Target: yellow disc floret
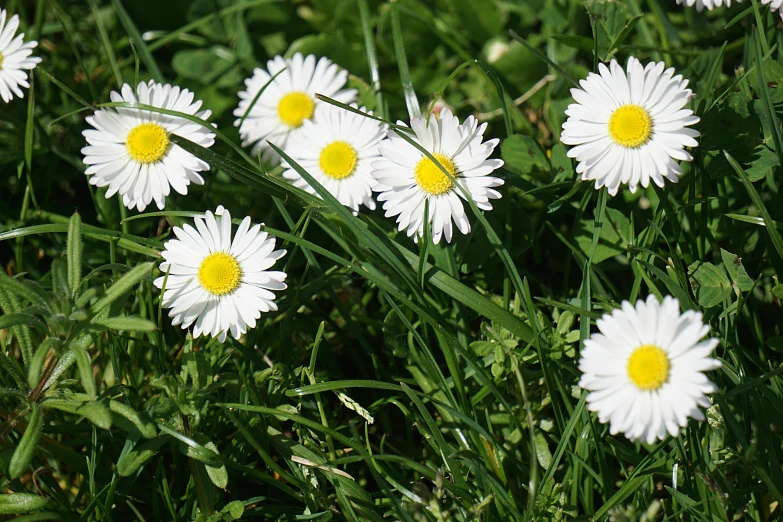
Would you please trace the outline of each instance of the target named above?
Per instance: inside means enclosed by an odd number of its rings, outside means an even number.
[[[442,171],[440,167],[427,157],[423,157],[414,168],[414,179],[421,189],[431,195],[441,195],[450,191],[453,187],[453,183],[449,177]],[[442,154],[437,153],[432,155],[442,167],[454,178],[457,173],[455,164],[451,159]]]
[[[170,143],[166,130],[160,125],[155,123],[147,122],[137,126],[130,131],[126,139],[126,147],[131,158],[140,163],[146,164],[153,163],[160,161],[166,153],[169,147]]]
[[[665,351],[659,347],[654,345],[641,345],[632,352],[627,364],[627,371],[629,379],[635,386],[641,390],[651,391],[659,389],[667,382],[669,377],[670,361]]]
[[[4,58],[4,57],[1,51],[0,54],[0,70],[2,70],[2,66]]]
[[[198,278],[202,287],[210,293],[217,296],[221,296],[231,293],[239,287],[241,275],[241,269],[237,260],[229,254],[224,252],[214,252],[205,257],[200,266],[198,272]]]
[[[353,174],[357,164],[358,159],[358,155],[355,149],[349,144],[344,141],[334,141],[325,147],[322,151],[319,158],[319,165],[324,174],[334,179],[341,180]]]
[[[283,97],[278,104],[277,110],[280,118],[283,122],[291,127],[300,127],[305,119],[312,118],[315,108],[315,104],[312,98],[303,92],[291,92]]]
[[[648,142],[652,134],[653,122],[648,112],[643,108],[637,105],[631,104],[626,104],[616,109],[612,114],[608,123],[608,127],[609,135],[615,143],[628,148],[636,148]]]

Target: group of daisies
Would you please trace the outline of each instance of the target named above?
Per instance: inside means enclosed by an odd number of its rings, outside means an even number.
[[[284,177],[297,187],[316,193],[294,167],[294,161],[343,204],[358,212],[361,206],[374,209],[373,191],[389,217],[396,216],[399,229],[416,239],[423,235],[428,221],[433,241],[452,241],[454,225],[464,235],[471,230],[462,201],[470,198],[478,209],[491,210],[503,179],[490,175],[504,164],[500,159],[489,159],[500,140],[482,138],[486,127],[470,115],[462,124],[448,109],[391,128],[356,104],[357,91],[345,88],[349,74],[327,59],[297,54],[289,59],[277,56],[247,79],[234,115],[244,145],[268,164],[282,164]],[[680,312],[678,300],[667,296],[662,303],[652,296],[633,305],[627,301],[597,321],[598,332],[585,341],[579,365],[582,375],[579,385],[590,391],[586,402],[613,434],[623,432],[632,440],[653,441],[677,435],[689,417],[704,420],[700,407],[711,406],[706,395],[718,389],[703,373],[721,366],[711,355],[719,341],[701,339],[710,332],[697,311]],[[685,148],[697,146],[698,132],[688,127],[700,121],[686,106],[693,96],[685,80],[661,62],[644,65],[631,57],[625,69],[615,61],[590,74],[571,92],[576,103],[569,105],[561,141],[572,147],[567,154],[578,161],[577,172],[614,196],[623,184],[633,193],[640,187],[677,181],[682,172],[679,162],[693,160]],[[275,239],[245,217],[234,234],[230,212],[221,206],[172,231],[177,238],[167,241],[156,286],[163,289],[163,306],[169,309],[173,324],[224,342],[229,333],[236,339],[255,326],[262,313],[276,310],[275,292],[285,290],[286,273],[270,269],[287,252],[275,249]],[[152,201],[162,210],[171,189],[186,195],[189,183],[203,184],[208,164],[170,141],[173,134],[208,148],[215,142],[213,127],[206,122],[211,114],[189,90],[151,81],[110,93],[113,107],[102,108],[86,119],[84,161],[91,185],[107,187],[106,198],[119,194],[125,206],[143,211]],[[5,102],[24,95],[19,87],[28,87],[26,70],[32,70],[41,59],[30,56],[37,43],[15,35],[20,20],[0,8],[0,94]],[[320,100],[316,93],[350,106],[351,111]],[[720,5],[722,0],[695,0],[698,8]],[[783,0],[771,0],[772,9],[779,7]],[[279,157],[280,149],[291,161]]]

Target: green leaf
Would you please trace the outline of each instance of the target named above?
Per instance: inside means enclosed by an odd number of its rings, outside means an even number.
[[[88,351],[77,343],[72,343],[69,347],[76,361],[81,381],[85,391],[91,398],[96,396],[96,388],[91,359]]]
[[[101,404],[96,402],[90,402],[56,399],[50,399],[43,402],[42,406],[55,409],[84,417],[100,428],[108,430],[111,426],[112,422],[112,418],[110,410]]]
[[[171,63],[174,70],[182,77],[197,81],[204,85],[210,85],[229,70],[237,62],[233,52],[223,46],[215,46],[208,49],[189,49],[176,52],[173,57]]]
[[[116,415],[113,416],[114,423],[130,432],[136,430],[143,438],[151,439],[157,435],[157,431],[154,423],[150,420],[148,415],[144,412],[138,412],[126,404],[115,400],[109,400],[109,410]],[[133,430],[127,430],[126,421],[133,425]]]
[[[539,145],[535,140],[525,135],[515,134],[507,138],[501,145],[501,153],[504,163],[504,167],[508,170],[516,174],[524,177],[528,177],[536,170],[549,171],[551,168],[549,161]]]
[[[397,2],[390,2],[392,34],[395,54],[400,75],[406,105],[410,119],[416,118],[421,116],[421,110],[413,85],[406,55],[402,33],[398,7]]]
[[[67,243],[67,262],[68,284],[72,298],[76,297],[81,281],[81,261],[82,257],[81,218],[77,211],[71,218],[69,223]]]
[[[130,316],[124,316],[120,317],[111,317],[95,321],[95,324],[100,325],[112,330],[138,331],[147,332],[151,332],[156,330],[156,326],[154,322],[140,317]]]
[[[204,463],[208,475],[213,484],[220,489],[225,489],[228,484],[228,474],[225,465],[221,462],[210,461]],[[217,447],[214,442],[210,441],[203,445],[217,454],[219,454]]]
[[[32,326],[39,330],[40,332],[45,334],[48,330],[46,324],[37,317],[33,315],[25,313],[6,313],[0,317],[0,329],[4,329],[19,325],[25,325]]]
[[[128,476],[132,475],[158,451],[170,439],[166,436],[161,436],[148,441],[141,445],[136,447],[122,457],[117,464],[117,471],[122,476]]]
[[[628,9],[624,4],[616,0],[585,0],[585,5],[589,14],[593,30],[600,56],[604,59],[609,58],[613,53],[614,47],[624,38],[623,34],[627,35],[628,19]]]
[[[457,19],[463,27],[468,27],[471,29],[466,33],[469,39],[478,44],[482,44],[501,32],[505,21],[503,16],[505,12],[500,10],[495,0],[483,0],[479,2],[472,0],[447,0],[447,3]]]
[[[725,271],[710,263],[697,263],[688,268],[692,278],[691,282],[698,302],[703,307],[708,308],[719,305],[727,301],[731,301],[732,289],[731,283],[728,278]]]
[[[93,305],[92,310],[95,314],[107,308],[117,299],[132,288],[151,272],[154,263],[144,263],[135,267],[129,272],[124,275],[110,287],[102,298]]]
[[[33,403],[31,407],[32,409],[27,427],[9,463],[8,471],[10,478],[14,479],[19,477],[28,469],[42,432],[43,422],[42,410],[37,404]]]
[[[739,296],[741,292],[748,292],[753,288],[754,282],[747,273],[742,263],[741,258],[721,248],[721,256],[724,267],[728,273],[733,285],[735,293]]]
[[[755,182],[765,178],[773,176],[777,169],[780,165],[780,161],[777,155],[764,144],[757,146],[753,154],[746,172],[750,181]]]
[[[548,445],[546,438],[543,433],[537,432],[535,436],[535,450],[537,459],[542,468],[548,469],[552,461],[552,455]]]
[[[9,494],[0,495],[0,515],[24,514],[39,510],[47,504],[47,499],[37,495],[26,493],[13,493]]]

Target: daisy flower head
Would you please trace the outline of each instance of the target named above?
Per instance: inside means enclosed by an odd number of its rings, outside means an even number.
[[[699,407],[708,408],[712,405],[705,394],[716,392],[718,388],[702,373],[722,366],[719,361],[710,357],[718,343],[717,339],[700,340],[709,333],[709,326],[702,323],[702,314],[694,311],[680,312],[679,302],[668,295],[661,303],[651,294],[645,301],[638,300],[635,306],[626,301],[617,309],[596,321],[599,331],[586,340],[579,364],[582,373],[579,386],[590,391],[587,397],[588,409],[598,413],[599,422],[610,423],[610,434],[622,432],[631,440],[643,440],[650,444],[669,435],[677,436],[681,427],[686,427],[689,417],[702,421],[704,416]]]
[[[710,10],[714,8],[723,6],[730,7],[732,0],[677,0],[677,4],[680,5],[684,4],[688,7],[693,7],[694,5],[699,13],[705,9]],[[764,4],[770,2],[767,0]],[[740,2],[743,0],[738,0],[736,1]]]
[[[237,339],[249,329],[254,327],[262,312],[277,311],[274,292],[286,289],[284,272],[267,270],[279,259],[285,255],[286,250],[275,250],[275,238],[260,230],[260,225],[250,226],[250,218],[245,216],[232,239],[232,223],[229,211],[219,205],[214,214],[208,210],[204,216],[195,218],[195,228],[188,224],[173,229],[176,238],[166,242],[160,269],[165,275],[154,280],[156,288],[164,288],[163,307],[170,308],[169,317],[173,318],[172,324],[187,328],[193,325],[193,337],[203,335],[216,337],[223,343],[228,333]]]
[[[88,167],[85,172],[91,184],[100,187],[108,187],[106,199],[119,192],[125,206],[143,211],[153,200],[159,209],[163,209],[171,188],[180,194],[187,194],[187,187],[192,182],[203,186],[204,181],[199,172],[209,170],[208,164],[170,141],[170,135],[175,134],[204,147],[211,147],[216,135],[203,126],[185,119],[147,110],[131,108],[106,108],[97,111],[85,119],[93,128],[82,131],[88,145],[81,150]],[[130,85],[124,84],[120,93],[112,91],[111,102],[137,103],[189,114],[205,120],[211,115],[209,110],[199,111],[202,102],[194,99],[194,94],[188,90],[166,84],[158,84],[151,80],[147,83],[138,83],[135,93]]]
[[[676,0],[679,5],[684,4],[689,7],[695,6],[698,12],[702,12],[705,7],[708,10],[725,5],[726,7],[730,7],[732,0]],[[771,11],[778,11],[782,18],[783,16],[783,0],[761,0],[761,4],[770,6]],[[737,3],[741,3],[743,0],[736,0]]]
[[[288,138],[300,130],[304,122],[314,117],[316,108],[323,103],[314,94],[321,94],[346,104],[356,101],[357,92],[353,89],[344,89],[348,76],[347,72],[325,57],[318,59],[313,55],[303,56],[297,52],[290,60],[278,55],[267,63],[267,70],[256,68],[252,77],[245,80],[246,90],[239,92],[240,103],[233,113],[238,118],[233,124],[238,127],[243,146],[252,145],[252,154],[256,155],[260,152],[264,161],[279,162],[279,156],[269,147],[267,142],[273,143],[282,150],[286,150]],[[262,94],[257,94],[266,86]],[[269,84],[271,77],[276,78]]]
[[[438,161],[438,165],[392,130],[388,130],[388,138],[378,148],[383,158],[373,163],[373,175],[378,182],[373,190],[379,192],[378,200],[383,202],[386,217],[397,216],[398,230],[403,230],[416,241],[423,235],[425,227],[425,204],[429,201],[427,219],[431,225],[432,239],[437,244],[443,236],[448,243],[452,240],[454,224],[462,234],[470,233],[470,225],[461,200],[465,196],[455,183],[464,189],[480,210],[492,210],[490,200],[500,198],[501,194],[492,188],[502,185],[504,180],[489,175],[504,164],[501,159],[488,159],[498,144],[498,139],[483,140],[486,123],[480,125],[472,115],[461,124],[448,108],[444,108],[439,115],[431,114],[428,118],[414,118],[411,122],[411,138],[429,152]],[[446,176],[441,167],[452,176]]]
[[[769,5],[772,12],[777,11],[783,20],[783,0],[761,0],[762,5]]]
[[[37,41],[24,42],[24,34],[15,35],[19,25],[19,16],[15,15],[9,18],[7,10],[0,8],[0,98],[7,103],[11,101],[15,95],[22,99],[24,95],[20,87],[30,88],[25,70],[32,70],[41,62],[41,58],[31,56],[34,48],[38,45]]]
[[[357,212],[362,204],[372,210],[376,207],[371,191],[376,182],[371,173],[371,163],[380,158],[377,145],[386,135],[387,126],[374,120],[329,104],[324,104],[317,108],[315,119],[304,121],[301,130],[290,137],[285,153],[309,173],[344,205]],[[297,187],[314,194],[315,190],[283,160],[282,164],[286,169],[282,175]],[[356,104],[351,104],[352,108],[357,108]],[[368,112],[362,107],[361,112]]]
[[[687,127],[701,121],[691,110],[684,108],[694,95],[681,75],[674,75],[674,68],[665,69],[664,62],[650,63],[643,67],[637,59],[630,57],[626,71],[614,59],[609,65],[599,64],[599,74],[590,73],[586,79],[580,81],[581,89],[570,89],[576,103],[569,105],[566,111],[569,118],[563,125],[561,142],[572,147],[567,156],[578,159],[577,171],[583,180],[594,180],[596,189],[606,186],[610,195],[616,195],[621,184],[627,184],[633,194],[640,185],[646,188],[651,180],[661,188],[666,179],[676,183],[682,171],[678,161],[692,161],[692,156],[683,148],[698,146],[699,132]]]

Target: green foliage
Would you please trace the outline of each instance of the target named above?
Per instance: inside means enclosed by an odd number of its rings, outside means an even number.
[[[4,105],[0,133],[0,169],[6,193],[0,208],[3,270],[0,274],[0,515],[30,515],[20,520],[337,520],[356,521],[779,520],[783,503],[783,395],[781,301],[783,297],[783,206],[778,204],[783,153],[783,52],[779,18],[756,0],[701,13],[668,0],[396,0],[153,0],[9,1],[3,7],[21,15],[22,31],[40,42],[35,54],[43,58],[23,99]],[[448,244],[413,244],[380,209],[354,216],[300,166],[290,162],[321,197],[293,188],[273,169],[241,150],[232,112],[244,79],[274,56],[296,52],[328,56],[347,69],[364,105],[391,123],[428,111],[435,99],[488,125],[485,138],[499,138],[503,197],[489,213],[465,204],[473,232]],[[648,294],[671,294],[709,321],[723,367],[709,375],[718,387],[704,422],[692,421],[679,435],[652,446],[612,435],[587,408],[577,365],[581,347],[601,314]],[[580,179],[559,137],[574,86],[603,60],[664,61],[690,81],[701,139],[679,182],[609,197]],[[170,320],[152,280],[160,275],[160,253],[174,226],[220,204],[263,225],[289,253],[283,261],[289,287],[277,300],[278,307],[239,340],[194,339]],[[171,141],[211,165],[203,186],[191,184],[187,195],[170,194],[165,210],[138,215],[87,182],[82,157],[84,118],[122,85],[152,78],[189,88],[211,113],[219,141],[208,150],[173,135]]]

